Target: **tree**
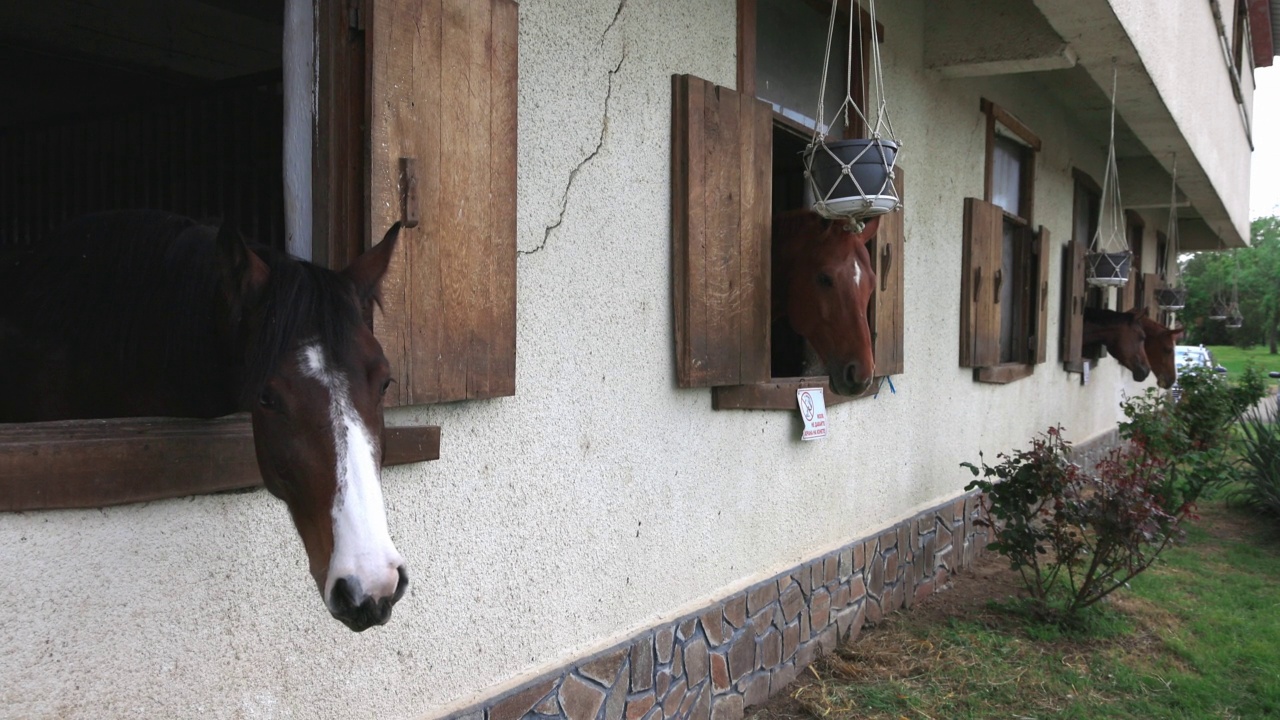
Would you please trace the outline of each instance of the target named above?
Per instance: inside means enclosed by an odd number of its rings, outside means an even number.
[[[1231,344],[1243,347],[1266,343],[1272,355],[1277,354],[1280,343],[1280,216],[1270,216],[1254,220],[1251,226],[1251,246],[1224,252],[1200,252],[1180,264],[1183,282],[1188,291],[1187,305],[1182,314],[1191,341],[1207,344]],[[1214,301],[1231,298],[1232,288],[1238,286],[1239,311],[1244,319],[1242,328],[1228,329],[1222,321],[1208,320]]]

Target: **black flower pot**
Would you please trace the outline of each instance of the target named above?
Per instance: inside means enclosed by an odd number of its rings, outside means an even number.
[[[816,209],[823,215],[856,218],[864,218],[887,213],[897,208],[900,203],[892,185],[892,171],[899,146],[895,141],[876,139],[850,139],[815,145],[806,150],[811,183],[815,194]]]
[[[1184,288],[1164,288],[1155,290],[1155,299],[1157,304],[1161,310],[1172,311],[1180,310],[1185,307],[1187,296],[1187,290]]]
[[[1086,254],[1087,282],[1091,285],[1101,287],[1122,287],[1128,282],[1132,258],[1132,253],[1128,251],[1118,253],[1090,253]]]

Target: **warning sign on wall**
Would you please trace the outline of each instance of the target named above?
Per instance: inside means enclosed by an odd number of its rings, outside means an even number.
[[[823,388],[802,388],[797,390],[797,398],[804,426],[801,437],[804,441],[823,439],[827,437],[828,432],[825,403]]]

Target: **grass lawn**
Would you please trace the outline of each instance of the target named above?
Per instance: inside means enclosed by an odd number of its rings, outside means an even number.
[[[1280,371],[1280,355],[1270,355],[1267,347],[1263,345],[1244,349],[1232,346],[1206,346],[1216,361],[1228,369],[1228,378],[1237,377],[1244,371],[1247,364],[1251,362],[1259,367],[1265,374],[1270,371]],[[1268,380],[1272,385],[1276,384],[1277,380]]]
[[[891,616],[850,645],[819,661],[796,683],[761,708],[748,712],[750,720],[889,718],[1251,718],[1280,716],[1280,542],[1268,524],[1214,502],[1202,507],[1202,519],[1191,526],[1187,542],[1166,552],[1154,568],[1134,580],[1131,589],[1118,591],[1085,629],[1068,633],[1036,623],[1011,610],[1020,584],[1001,559],[989,554],[976,567],[954,578],[952,589],[935,595],[911,610]]]

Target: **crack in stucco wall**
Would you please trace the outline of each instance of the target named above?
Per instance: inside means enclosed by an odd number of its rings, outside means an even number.
[[[609,70],[603,108],[600,133],[595,146],[570,172],[562,194],[559,211],[556,220],[544,228],[544,237],[536,247],[528,250],[518,250],[518,255],[531,255],[545,248],[552,234],[563,222],[568,206],[569,198],[577,178],[581,171],[598,156],[604,145],[609,130],[609,107],[612,96],[615,76],[619,73],[627,56],[625,45],[616,66]],[[621,0],[613,20],[601,36],[601,44],[613,28],[627,0]]]

